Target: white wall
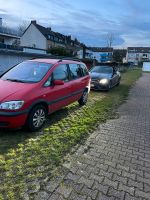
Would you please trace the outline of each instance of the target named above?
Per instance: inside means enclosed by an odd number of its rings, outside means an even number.
[[[41,49],[47,49],[47,41],[46,39],[42,34],[35,26],[34,24],[31,24],[24,34],[21,38],[20,40],[21,42],[21,46],[33,47]]]
[[[136,53],[132,52],[134,53],[127,53],[127,62],[132,62],[137,63],[142,60],[148,58],[146,59],[150,60],[150,53]],[[142,55],[145,54],[147,55],[147,57]]]
[[[42,54],[46,54],[46,50],[37,49],[29,48],[23,48],[23,52],[31,53]]]

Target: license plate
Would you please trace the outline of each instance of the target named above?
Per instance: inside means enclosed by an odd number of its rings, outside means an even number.
[[[94,84],[91,84],[91,87],[94,87]]]

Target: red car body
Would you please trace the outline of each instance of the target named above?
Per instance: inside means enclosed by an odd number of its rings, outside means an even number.
[[[23,106],[19,109],[15,110],[5,110],[0,108],[0,127],[4,128],[17,128],[23,126],[26,122],[32,109],[37,105],[44,105],[46,109],[48,114],[49,114],[67,105],[79,100],[82,96],[84,90],[90,90],[90,77],[88,73],[85,75],[76,79],[71,79],[63,84],[60,80],[55,80],[56,85],[52,85],[47,87],[44,86],[45,82],[51,77],[53,72],[58,66],[63,64],[69,67],[69,63],[85,66],[82,62],[69,60],[65,60],[45,59],[36,59],[29,62],[45,63],[52,64],[52,66],[45,75],[39,82],[33,83],[12,82],[12,81],[0,79],[0,103],[14,101],[19,100],[23,100],[24,102]]]

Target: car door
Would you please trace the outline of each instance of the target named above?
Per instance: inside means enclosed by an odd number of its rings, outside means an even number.
[[[60,64],[54,69],[50,77],[45,84],[46,85],[50,84],[49,85],[51,86],[46,87],[47,92],[47,100],[49,103],[49,108],[50,112],[52,112],[61,108],[69,104],[70,104],[71,100],[71,86],[69,80],[68,66],[65,64]],[[54,80],[61,80],[65,83],[61,85],[57,85],[53,84],[54,82]]]
[[[74,64],[69,64],[71,84],[72,102],[78,100],[79,100],[82,95],[84,90],[88,84],[89,77],[88,76],[84,76],[83,73],[81,66],[79,64],[73,63]]]

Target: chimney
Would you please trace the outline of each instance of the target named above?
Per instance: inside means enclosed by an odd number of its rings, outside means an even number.
[[[0,18],[0,27],[2,27],[2,18]]]
[[[36,24],[36,20],[31,20],[31,24]]]

